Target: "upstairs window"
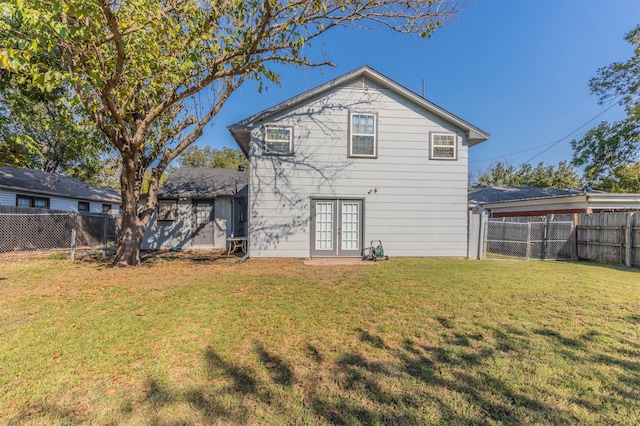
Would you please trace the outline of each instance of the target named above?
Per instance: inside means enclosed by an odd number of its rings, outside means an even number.
[[[80,201],[78,203],[78,212],[89,212],[90,210],[90,202]]]
[[[293,152],[293,136],[292,128],[286,127],[266,127],[265,132],[265,153],[275,155],[291,155]]]
[[[157,221],[171,221],[175,220],[177,203],[175,200],[158,200],[158,206]]]
[[[431,133],[430,138],[430,159],[444,159],[453,160],[457,159],[457,150],[456,135],[451,133]]]
[[[16,206],[22,207],[43,208],[49,208],[50,204],[50,199],[48,198],[30,196],[18,195],[16,197]]]
[[[377,154],[376,127],[376,114],[352,113],[350,115],[349,157],[368,157],[375,158]]]

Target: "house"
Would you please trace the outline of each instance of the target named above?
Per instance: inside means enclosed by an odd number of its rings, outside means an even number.
[[[491,186],[474,189],[468,193],[469,209],[482,208],[490,212],[491,217],[496,218],[510,217],[541,216],[552,214],[594,213],[604,211],[623,211],[640,209],[640,194],[631,194],[609,193],[587,189],[576,190],[572,189],[540,188],[525,186],[516,186],[504,187]]]
[[[364,66],[243,120],[228,127],[232,135],[249,160],[248,229],[248,254],[253,257],[359,257],[372,240],[381,240],[386,253],[392,256],[434,256],[467,257],[467,210],[468,148],[484,141],[489,137],[487,133],[368,67]]]
[[[158,208],[145,232],[142,249],[169,249],[173,248],[194,249],[226,248],[226,240],[232,233],[236,236],[245,236],[248,173],[240,166],[238,170],[214,168],[179,168],[158,188]]]
[[[118,189],[86,183],[79,179],[37,170],[25,169],[19,169],[8,167],[0,167],[0,205],[53,209],[51,210],[72,211],[94,213],[110,213],[117,214],[121,208],[121,196]]]

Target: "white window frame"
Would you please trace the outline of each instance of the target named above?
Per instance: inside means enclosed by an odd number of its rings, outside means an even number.
[[[348,157],[361,158],[377,158],[377,114],[373,113],[357,112],[350,112],[349,117],[349,129],[348,152]],[[373,154],[353,154],[353,142],[354,136],[369,136],[373,137]],[[369,116],[373,117],[373,134],[365,133],[355,133],[353,130],[354,116]]]
[[[437,160],[458,160],[458,139],[457,134],[449,132],[430,132],[430,159]],[[453,138],[453,145],[448,145],[436,144],[435,140],[437,136],[445,136]],[[435,154],[435,147],[444,148],[451,148],[453,152],[453,156],[439,156]]]
[[[293,155],[293,128],[289,126],[266,126],[264,129],[264,153],[271,155]],[[289,134],[289,139],[288,143],[289,147],[288,151],[285,152],[281,151],[273,151],[269,149],[269,143],[281,143],[285,141],[281,140],[269,140],[268,136],[269,134],[269,130],[288,130]]]

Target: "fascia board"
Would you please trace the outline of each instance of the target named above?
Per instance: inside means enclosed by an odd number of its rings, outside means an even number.
[[[529,199],[496,202],[494,203],[482,203],[483,207],[490,209],[494,209],[510,207],[516,207],[551,206],[561,204],[569,204],[580,205],[584,203],[585,207],[588,201],[585,195],[579,194],[581,195],[575,195]]]

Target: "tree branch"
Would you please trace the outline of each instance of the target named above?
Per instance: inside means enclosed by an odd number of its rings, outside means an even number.
[[[192,131],[172,150],[165,150],[157,165],[154,169],[154,171],[149,183],[149,189],[147,203],[141,208],[141,212],[150,210],[153,211],[157,205],[157,191],[160,177],[170,162],[183,152],[191,144],[201,136],[204,128],[218,113],[229,97],[244,81],[244,75],[238,78],[230,77],[225,80],[224,87],[220,93],[218,98],[209,112],[200,120]],[[159,145],[163,146],[171,138],[167,137],[160,141]],[[189,126],[184,126],[182,130],[187,127]]]

